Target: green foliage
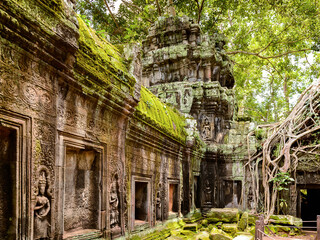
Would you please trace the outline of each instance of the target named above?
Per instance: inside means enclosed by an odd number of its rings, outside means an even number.
[[[272,182],[279,192],[280,191],[285,190],[290,190],[286,187],[289,185],[293,183],[294,181],[294,179],[290,177],[290,174],[286,172],[278,172],[275,177],[268,182]]]
[[[267,136],[267,130],[263,128],[256,128],[255,131],[255,135],[257,140],[262,140],[266,138]]]
[[[226,54],[232,57],[234,65],[234,74],[236,82],[236,92],[241,115],[246,115],[258,122],[269,122],[278,121],[286,117],[290,109],[295,103],[299,94],[319,76],[320,68],[319,64],[312,64],[320,61],[319,47],[320,43],[320,26],[319,7],[317,1],[309,0],[254,1],[214,0],[172,0],[178,16],[187,15],[200,24],[202,31],[210,34],[221,33],[229,39],[226,45]],[[112,43],[121,43],[139,41],[145,39],[151,26],[159,17],[167,15],[168,0],[126,0],[122,2],[117,13],[114,12],[115,18],[119,27],[117,27],[105,5],[103,0],[79,0],[77,7],[78,12],[87,16],[90,23],[97,31],[104,30],[106,38],[108,34]],[[105,0],[111,7],[115,4],[115,0]]]

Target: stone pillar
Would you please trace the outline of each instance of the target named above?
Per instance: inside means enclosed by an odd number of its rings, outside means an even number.
[[[190,212],[191,204],[191,194],[192,196],[190,185],[190,167],[191,153],[190,148],[187,148],[185,158],[182,163],[183,170],[182,168],[183,174],[183,205],[181,211],[184,215]]]
[[[298,196],[296,187],[295,185],[291,185],[290,188],[290,194],[289,211],[289,215],[296,216],[297,216],[297,200]]]

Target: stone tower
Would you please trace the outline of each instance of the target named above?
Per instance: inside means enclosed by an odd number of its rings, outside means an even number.
[[[231,62],[224,49],[227,40],[222,35],[217,33],[212,36],[202,34],[199,25],[186,17],[171,16],[166,18],[160,18],[150,30],[147,39],[143,42],[142,79],[142,84],[146,86],[163,101],[172,105],[188,116],[192,116],[196,121],[200,137],[206,144],[206,153],[201,165],[200,173],[193,172],[193,176],[199,178],[199,187],[193,186],[200,189],[200,199],[195,200],[197,207],[208,208],[213,207],[238,206],[243,184],[237,180],[243,177],[242,172],[235,174],[234,170],[242,166],[237,155],[233,154],[238,143],[228,140],[234,133],[238,132],[239,124],[233,121],[235,105],[234,94],[234,80]],[[228,192],[220,190],[227,188]]]

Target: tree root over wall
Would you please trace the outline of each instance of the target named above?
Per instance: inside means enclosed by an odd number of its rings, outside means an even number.
[[[278,193],[281,189],[281,185],[284,181],[279,181],[278,174],[289,173],[296,180],[296,172],[300,157],[306,155],[316,159],[320,154],[320,122],[320,82],[317,82],[306,89],[301,95],[296,105],[286,119],[281,123],[277,123],[258,126],[256,131],[249,133],[247,138],[248,144],[248,152],[249,158],[246,166],[249,170],[252,181],[252,192],[255,211],[264,211],[267,221],[274,212]],[[262,143],[262,148],[258,149],[255,154],[251,155],[249,150],[250,136],[254,135],[258,131],[264,131],[266,134],[266,140]],[[262,172],[262,184],[264,193],[260,197],[259,182],[259,166],[261,166]],[[257,209],[260,203],[261,208]],[[308,161],[305,157],[303,161]]]

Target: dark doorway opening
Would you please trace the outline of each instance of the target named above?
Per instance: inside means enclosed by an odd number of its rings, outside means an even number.
[[[196,208],[200,208],[201,204],[200,206],[200,197],[199,199],[200,194],[200,190],[199,185],[200,187],[199,182],[200,184],[199,177],[200,176],[195,176],[194,179],[194,203]]]
[[[16,205],[17,198],[16,189],[17,187],[16,182],[17,178],[16,174],[17,154],[17,134],[16,130],[9,128],[0,126],[0,239],[16,239],[16,228],[15,224],[17,219],[15,212],[17,212]]]
[[[238,208],[240,203],[241,198],[242,186],[242,182],[240,181],[236,181],[226,180],[225,182],[224,180],[224,185],[222,189],[224,196],[224,200],[223,207],[230,208]]]
[[[320,203],[319,205],[320,199],[320,186],[311,186],[307,188],[300,188],[300,192],[301,212],[301,217],[303,221],[315,221],[317,220],[317,215],[320,215]],[[309,226],[316,227],[316,222],[304,222],[302,226]],[[310,230],[316,230],[314,229],[307,229]]]
[[[169,213],[177,213],[179,211],[178,192],[178,184],[169,184]]]
[[[139,225],[148,222],[148,205],[149,207],[148,198],[148,183],[146,182],[140,182],[136,181],[135,184],[135,225]]]

